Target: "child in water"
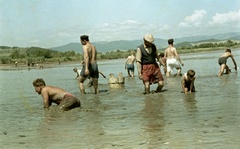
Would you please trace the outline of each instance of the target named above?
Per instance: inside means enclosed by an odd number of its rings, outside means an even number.
[[[227,60],[230,56],[235,66],[236,67],[234,67],[236,71],[237,69],[237,65],[232,53],[231,54],[231,50],[230,49],[226,49],[225,53],[221,55],[219,59],[218,58],[218,62],[220,66],[220,70],[218,74],[218,76],[222,76],[222,75],[225,69],[226,70],[226,74],[228,74],[230,71],[229,67],[227,65]]]
[[[195,71],[191,69],[187,71],[188,72],[184,74],[182,78],[182,85],[183,93],[185,93],[185,94],[189,92],[193,92],[197,91],[195,89],[194,83],[195,79]]]

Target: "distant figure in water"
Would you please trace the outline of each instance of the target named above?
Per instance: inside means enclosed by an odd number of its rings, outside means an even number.
[[[189,93],[193,92],[197,91],[195,89],[194,83],[195,79],[195,71],[191,69],[187,71],[188,72],[184,74],[182,78],[182,85],[183,93],[185,93],[185,94],[189,92],[191,92]]]
[[[173,70],[173,68],[176,68],[178,71],[176,75],[181,76],[181,65],[184,66],[183,62],[182,62],[178,53],[177,52],[176,47],[175,49],[173,42],[174,44],[174,40],[173,39],[169,39],[168,42],[169,45],[167,49],[165,49],[164,57],[166,58],[166,63],[167,71],[166,75],[168,78],[171,74]]]
[[[76,68],[76,67],[74,68],[73,69],[73,70],[77,75],[75,79],[79,78],[81,71],[82,70]]]
[[[131,55],[127,57],[127,59],[125,65],[125,69],[127,69],[128,75],[130,77],[134,77],[134,62],[136,61],[136,57],[134,56],[135,52],[133,51],[131,51]]]
[[[46,86],[45,82],[43,79],[39,78],[33,81],[33,85],[35,89],[35,90],[39,95],[41,94],[43,98],[44,108],[47,109],[53,104],[51,103],[56,103],[62,111],[67,111],[74,108],[82,106],[81,105],[80,100],[76,97],[73,95],[69,93],[63,89],[56,87],[50,86]]]
[[[230,56],[235,66],[235,70],[237,70],[237,65],[233,55],[232,56],[231,51],[230,49],[226,49],[225,53],[221,55],[219,59],[218,58],[218,62],[220,66],[220,70],[218,74],[218,76],[222,76],[222,75],[224,71],[225,70],[226,70],[226,74],[229,74],[230,70],[226,63],[227,63],[227,60]]]

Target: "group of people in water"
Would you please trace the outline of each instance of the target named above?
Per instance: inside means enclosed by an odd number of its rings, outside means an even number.
[[[169,45],[166,49],[164,53],[158,53],[156,45],[154,43],[154,37],[150,34],[146,34],[143,38],[143,44],[137,47],[136,56],[134,50],[127,58],[125,65],[129,77],[134,77],[134,63],[137,63],[137,69],[139,79],[143,81],[144,87],[144,94],[150,94],[150,84],[158,84],[156,90],[151,92],[157,93],[160,92],[164,86],[164,79],[160,69],[161,65],[167,78],[169,77],[173,71],[174,67],[178,70],[176,76],[182,76],[182,81],[181,85],[182,87],[183,93],[194,92],[196,91],[194,86],[195,76],[195,72],[192,68],[182,75],[181,66],[185,66],[176,50],[173,44],[175,40],[171,39],[167,40]],[[89,79],[94,89],[94,93],[97,94],[99,93],[98,83],[99,73],[105,78],[107,77],[98,70],[97,57],[97,52],[96,47],[91,44],[87,35],[81,35],[80,38],[80,42],[83,47],[83,55],[84,59],[82,63],[82,67],[81,71],[76,68],[73,70],[78,74],[77,76],[79,83],[80,92],[86,95],[84,84],[84,80]],[[81,102],[77,97],[61,88],[46,85],[43,79],[39,78],[33,81],[33,85],[37,93],[42,95],[43,98],[44,108],[47,109],[54,103],[59,104],[59,108],[65,111],[81,106]],[[230,56],[237,71],[237,65],[232,54],[230,49],[227,49],[225,53],[219,58],[220,72],[219,70],[218,76],[221,76],[224,72],[228,73],[231,71],[227,65],[227,60]],[[110,79],[114,79],[110,74]]]

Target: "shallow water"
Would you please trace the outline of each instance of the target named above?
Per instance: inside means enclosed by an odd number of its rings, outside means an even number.
[[[184,63],[183,72],[193,68],[196,72],[196,80],[195,84],[197,92],[186,95],[182,93],[180,82],[182,77],[175,77],[165,78],[164,92],[157,94],[143,95],[143,85],[136,75],[135,79],[126,77],[125,82],[125,87],[121,89],[110,89],[107,83],[107,79],[100,77],[99,82],[100,94],[94,96],[92,87],[85,90],[89,94],[84,95],[80,94],[73,70],[78,64],[45,69],[18,70],[0,71],[1,82],[0,89],[1,98],[0,99],[0,119],[1,123],[0,128],[0,148],[9,148],[13,149],[26,148],[38,148],[42,149],[63,148],[73,149],[82,148],[188,148],[227,148],[236,149],[240,147],[240,107],[239,94],[240,79],[239,74],[234,70],[230,75],[223,75],[220,79],[217,75],[219,68],[217,61],[218,57],[223,51],[204,53],[180,55]],[[44,78],[47,84],[55,86],[61,87],[79,97],[82,103],[82,108],[64,112],[59,111],[57,106],[52,106],[49,111],[44,111],[43,108],[42,98],[35,92],[31,82],[38,77]],[[125,59],[120,59],[99,62],[99,68],[107,77],[110,72],[116,75],[121,71],[127,76],[126,70],[124,68]],[[240,50],[233,50],[237,64],[240,65]],[[230,68],[234,68],[232,62],[229,58],[228,63]],[[157,85],[152,85],[151,90],[155,89]]]

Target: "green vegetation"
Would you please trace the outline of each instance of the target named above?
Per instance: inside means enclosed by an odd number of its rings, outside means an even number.
[[[82,58],[81,54],[76,53],[73,51],[60,52],[51,50],[49,49],[45,49],[37,47],[23,48],[16,47],[12,47],[0,46],[0,62],[3,64],[8,64],[13,63],[16,61],[19,63],[43,63],[47,62],[64,61],[69,61],[78,60]]]
[[[235,48],[240,47],[240,43],[234,42],[230,40],[225,41],[227,42],[202,42],[194,44],[186,43],[182,43],[184,44],[177,48],[177,49],[179,53],[187,53],[202,52],[206,51],[221,50],[229,47],[230,48]]]
[[[82,61],[83,57],[83,55],[72,50],[72,51],[61,52],[48,49],[46,49],[38,47],[22,48],[18,47],[14,47],[0,46],[0,63],[3,64],[12,64],[16,62],[24,64],[38,63],[38,64],[54,62],[59,62],[78,61]],[[127,51],[123,52],[123,51],[118,50],[116,51],[112,51],[104,53],[99,52],[97,56],[98,59],[112,59],[125,58],[129,55],[130,51],[131,50]]]
[[[83,55],[72,50],[72,51],[61,52],[48,49],[46,49],[38,47],[22,48],[18,47],[14,47],[0,46],[0,63],[3,64],[11,64],[15,62],[26,64],[31,63],[37,63],[42,64],[40,63],[57,62],[77,61],[81,61],[83,59]],[[234,42],[230,40],[229,40],[225,42],[206,42],[190,44],[191,43],[184,43],[179,47],[177,47],[178,52],[181,53],[186,53],[201,52],[205,51],[222,50],[226,48],[227,47],[235,48],[240,47],[240,43]],[[130,49],[126,51],[121,51],[119,50],[107,52],[105,53],[99,52],[97,56],[98,60],[103,59],[114,59],[125,58],[129,55],[131,50],[136,50],[134,49]],[[160,49],[161,53],[165,49]]]

